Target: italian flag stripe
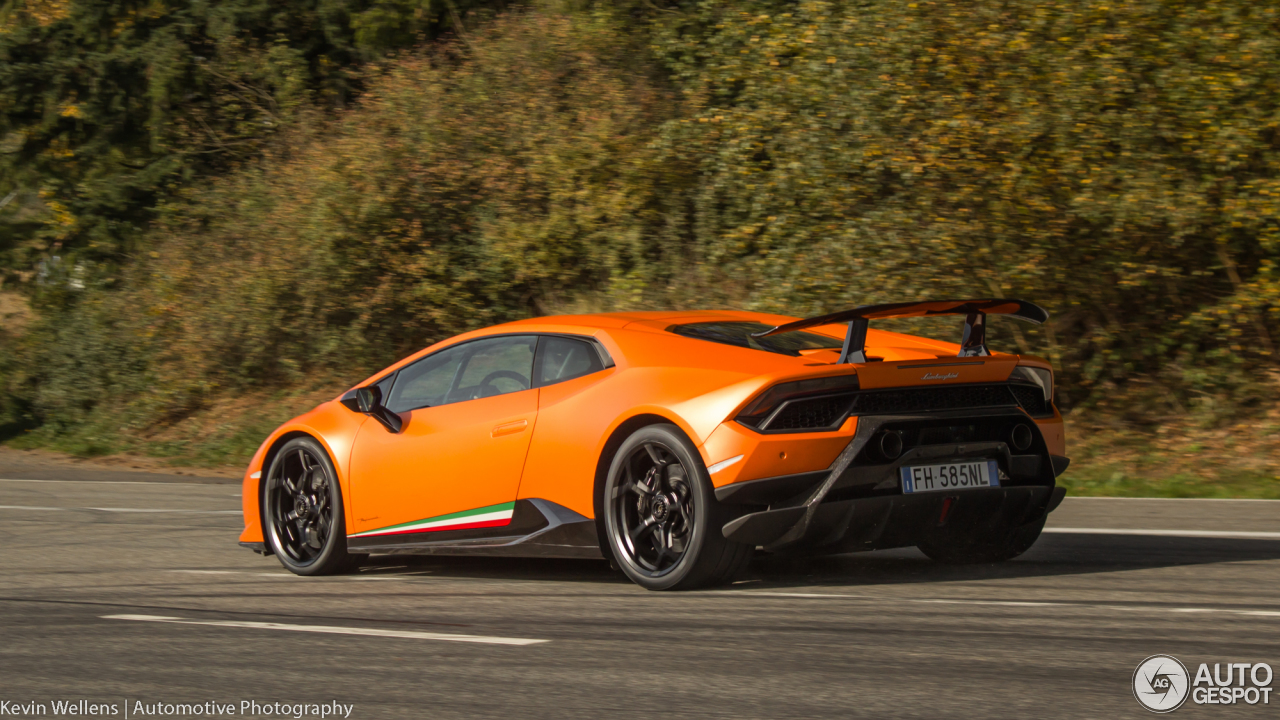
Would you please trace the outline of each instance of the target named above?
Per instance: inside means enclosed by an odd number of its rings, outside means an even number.
[[[514,509],[514,502],[505,503],[408,522],[353,534],[347,537],[362,537],[451,530],[504,526],[510,523]]]

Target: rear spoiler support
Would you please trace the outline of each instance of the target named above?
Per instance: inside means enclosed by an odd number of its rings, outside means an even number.
[[[864,318],[857,318],[848,322],[848,328],[839,359],[837,364],[852,363],[863,363],[867,362],[864,350],[867,333],[869,326],[869,321]]]
[[[989,356],[990,352],[986,345],[985,320],[987,314],[1009,315],[1028,322],[1039,324],[1048,320],[1049,314],[1041,307],[1019,299],[974,299],[970,300],[930,301],[866,305],[843,311],[787,323],[753,335],[758,338],[825,325],[847,323],[847,328],[838,363],[866,363],[865,345],[870,319],[879,319],[962,315],[966,316],[959,357]]]
[[[986,346],[985,325],[986,314],[981,312],[967,314],[962,336],[961,347],[958,357],[989,356],[990,352]]]

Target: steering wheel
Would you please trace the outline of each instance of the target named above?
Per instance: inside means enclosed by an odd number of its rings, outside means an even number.
[[[492,381],[505,378],[513,380],[517,382],[521,385],[520,390],[529,389],[531,385],[529,379],[516,372],[507,370],[500,370],[489,373],[480,383],[478,387],[482,390],[482,396],[489,396],[483,392],[483,388],[492,387]]]

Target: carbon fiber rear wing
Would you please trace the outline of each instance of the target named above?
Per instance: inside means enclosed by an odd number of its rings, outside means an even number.
[[[865,342],[870,319],[879,319],[966,315],[959,357],[991,355],[986,346],[985,327],[985,315],[990,314],[1006,315],[1037,324],[1047,321],[1049,313],[1037,305],[1019,299],[973,299],[963,300],[910,302],[860,306],[852,309],[783,324],[766,331],[752,334],[756,337],[763,337],[825,325],[848,323],[848,328],[838,363],[866,363]]]

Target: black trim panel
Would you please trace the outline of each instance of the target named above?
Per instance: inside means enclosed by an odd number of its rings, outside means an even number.
[[[1012,410],[1021,406],[1013,388],[1026,386],[1008,382],[923,385],[869,389],[784,399],[763,418],[740,415],[735,418],[738,423],[757,433],[768,435],[838,431],[849,416],[914,415],[928,413],[982,412],[995,409]],[[829,424],[804,426],[793,423],[789,426],[776,429],[771,426],[789,407],[800,404],[839,401],[843,404],[844,410],[825,416],[831,418]],[[1048,404],[1046,414],[1036,414],[1024,410],[1030,418],[1053,417],[1053,406]]]
[[[769,504],[774,501],[793,496],[820,483],[830,473],[828,469],[771,477],[734,483],[714,489],[716,498],[719,502],[739,504]]]
[[[1052,509],[1056,489],[1043,486],[972,489],[961,491],[873,497],[836,501],[815,506],[801,534],[785,543],[780,541],[794,534],[793,518],[805,515],[805,507],[788,508],[749,515],[727,524],[722,531],[731,540],[791,551],[838,553],[912,546],[939,531],[953,532],[963,526],[980,527],[1003,525],[1018,526],[1037,521]],[[950,500],[945,530],[939,526],[940,511],[945,500]]]
[[[805,506],[763,511],[742,516],[726,524],[721,531],[728,540],[756,545],[767,545],[780,537],[805,516]]]
[[[1065,497],[1066,488],[1062,487],[1055,487],[1049,501],[1046,512],[1047,513],[1054,511],[1061,503]]]
[[[602,558],[595,521],[550,501],[534,498],[516,500],[511,524],[499,527],[448,531],[409,533],[400,535],[348,538],[348,549],[353,552],[399,554],[475,555],[479,554],[509,556],[579,558]]]
[[[273,552],[268,548],[264,542],[245,542],[241,541],[239,545],[251,550],[256,553],[265,556],[273,555]]]
[[[1063,474],[1068,468],[1070,461],[1069,457],[1062,456],[1050,455],[1053,470],[1055,478]]]
[[[859,320],[917,317],[931,317],[952,315],[993,314],[1009,315],[1031,323],[1040,324],[1048,320],[1048,312],[1032,303],[1018,299],[968,299],[964,300],[921,301],[858,306],[852,309],[795,321],[777,326],[757,336],[764,336]]]
[[[1038,324],[1048,321],[1048,312],[1029,302],[1017,299],[987,299],[909,302],[862,306],[839,312],[790,322],[759,333],[753,333],[753,337],[760,338],[781,333],[794,332],[818,326],[847,323],[846,334],[837,364],[869,362],[864,350],[870,319],[966,315],[959,357],[987,356],[991,354],[986,345],[985,320],[987,314],[1001,314]]]

